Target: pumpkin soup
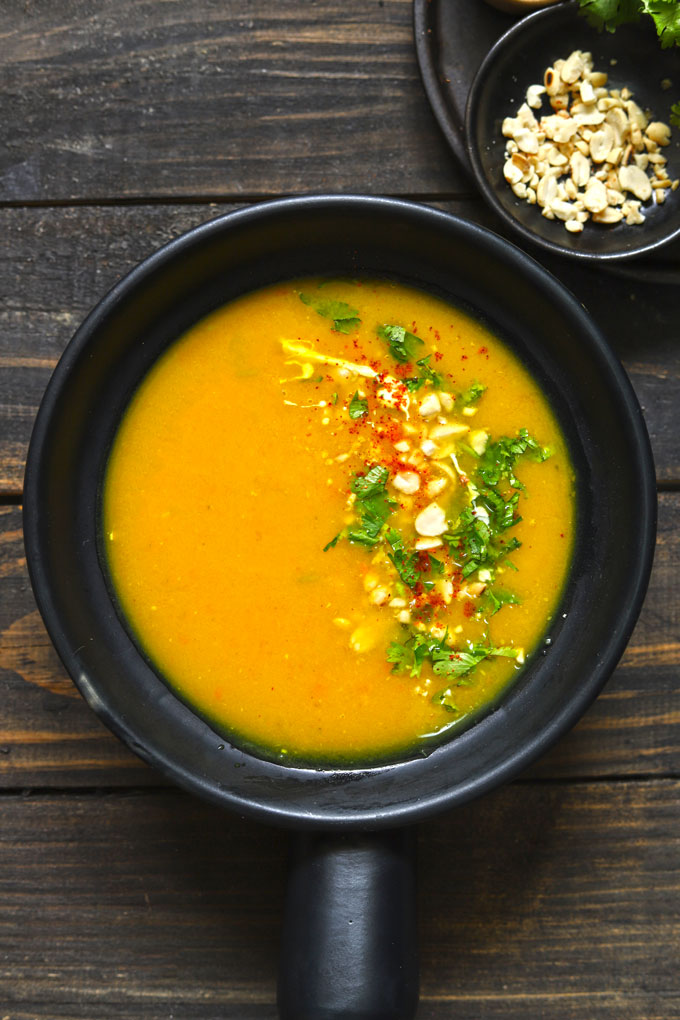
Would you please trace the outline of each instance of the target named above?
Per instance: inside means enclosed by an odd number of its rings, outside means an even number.
[[[172,688],[234,741],[275,759],[326,763],[363,762],[409,753],[469,723],[507,688],[543,639],[568,572],[574,522],[574,477],[563,438],[541,390],[511,352],[476,320],[431,295],[387,281],[299,280],[250,293],[208,316],[170,347],[142,382],[120,424],[107,465],[103,501],[104,544],[112,583],[125,618],[151,661]]]

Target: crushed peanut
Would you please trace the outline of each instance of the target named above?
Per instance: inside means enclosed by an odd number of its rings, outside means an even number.
[[[607,88],[608,74],[594,70],[591,53],[575,50],[564,60],[557,60],[545,71],[543,84],[531,84],[515,116],[503,119],[502,132],[507,140],[503,175],[517,197],[540,207],[544,218],[561,220],[569,233],[581,233],[586,222],[640,224],[646,220],[641,208],[643,202],[664,203],[668,190],[677,190],[680,180],[671,180],[665,168],[667,160],[660,150],[670,143],[670,126],[651,119],[634,101],[629,88]],[[554,113],[539,115],[546,96]]]

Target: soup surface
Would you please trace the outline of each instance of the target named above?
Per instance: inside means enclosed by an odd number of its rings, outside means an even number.
[[[543,638],[566,579],[574,524],[574,474],[554,416],[534,381],[507,348],[478,322],[430,295],[389,282],[301,279],[246,295],[207,317],[171,346],[142,383],[123,418],[110,455],[104,486],[103,527],[109,570],[122,610],[147,655],[172,687],[233,740],[288,761],[363,762],[399,755],[468,723],[509,685]]]

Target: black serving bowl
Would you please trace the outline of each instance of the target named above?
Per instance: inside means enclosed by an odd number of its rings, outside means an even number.
[[[29,569],[38,604],[53,642],[78,688],[103,721],[142,757],[184,787],[220,805],[267,822],[305,830],[293,870],[280,996],[282,1017],[407,1017],[415,1007],[411,842],[404,827],[481,794],[516,775],[576,722],[606,681],[624,649],[642,603],[652,560],[656,502],[653,464],[640,408],[621,366],[582,307],[554,278],[518,249],[482,228],[423,206],[381,198],[321,196],[267,203],[233,213],[191,230],[141,263],[101,301],[75,335],[53,374],[35,424],[26,468],[24,524]],[[237,295],[282,279],[322,273],[385,276],[421,287],[473,311],[512,347],[542,385],[562,425],[578,476],[578,521],[573,563],[548,646],[530,662],[523,676],[496,709],[464,733],[425,755],[374,768],[297,768],[263,760],[226,741],[172,692],[140,653],[114,606],[100,557],[99,489],[111,440],[135,386],[166,347],[200,317]],[[318,963],[331,938],[333,960]],[[347,928],[347,914],[366,921]],[[364,979],[347,982],[358,966]]]
[[[658,205],[651,200],[641,207],[647,221],[638,225],[617,224],[605,226],[588,221],[580,234],[569,234],[561,221],[543,218],[539,207],[516,197],[503,175],[505,139],[500,129],[505,116],[514,116],[531,84],[542,84],[545,69],[559,58],[566,58],[575,48],[593,53],[594,67],[609,74],[608,88],[628,86],[640,108],[653,111],[653,119],[669,123],[671,105],[679,96],[662,86],[665,79],[678,86],[678,55],[675,49],[662,49],[650,18],[618,27],[615,33],[596,31],[579,11],[577,0],[528,15],[512,27],[491,48],[476,73],[469,92],[465,120],[466,145],[474,176],[484,198],[519,238],[554,253],[592,261],[609,262],[653,253],[680,235],[680,190],[668,191],[665,203]],[[671,143],[662,150],[668,161],[667,169],[671,178],[680,176],[680,128],[672,131]],[[545,97],[541,113],[554,113]]]

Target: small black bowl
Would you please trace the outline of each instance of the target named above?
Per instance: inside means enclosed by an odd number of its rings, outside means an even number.
[[[617,28],[615,33],[596,31],[586,20],[575,1],[528,15],[503,35],[487,54],[473,81],[467,102],[465,131],[468,153],[478,186],[489,204],[515,232],[528,241],[552,252],[587,260],[620,260],[651,253],[680,235],[680,190],[667,192],[666,202],[658,206],[651,200],[641,208],[647,220],[639,225],[616,224],[608,226],[587,222],[581,234],[569,234],[562,221],[543,218],[540,208],[516,197],[503,176],[505,144],[500,125],[506,116],[513,116],[525,99],[527,86],[542,83],[545,69],[559,58],[566,58],[575,48],[593,53],[594,67],[609,74],[608,87],[628,87],[641,109],[652,111],[653,119],[669,123],[670,107],[680,95],[677,50],[662,48],[649,18]],[[663,149],[670,177],[680,176],[680,129],[673,129],[670,145]],[[661,86],[665,79],[673,81],[676,91]],[[554,112],[544,100],[542,113]]]

